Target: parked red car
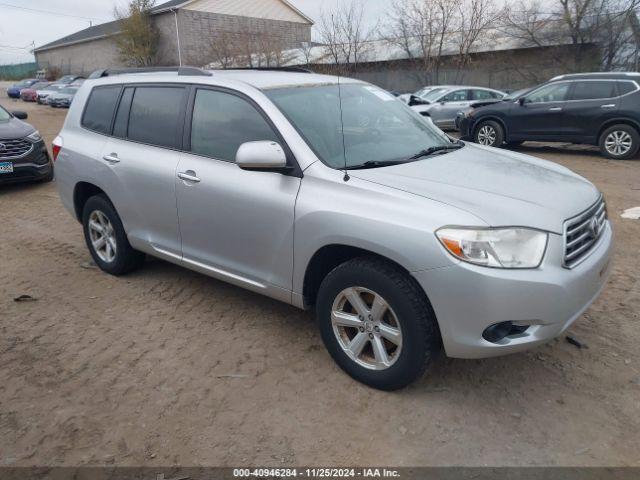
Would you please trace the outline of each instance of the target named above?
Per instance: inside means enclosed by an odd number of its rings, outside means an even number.
[[[36,91],[39,89],[43,89],[51,84],[51,82],[45,82],[40,82],[36,83],[29,87],[20,90],[20,98],[24,101],[29,102],[33,102],[37,101],[37,95]]]

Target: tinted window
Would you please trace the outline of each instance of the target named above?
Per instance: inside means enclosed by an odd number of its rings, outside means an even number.
[[[635,91],[637,88],[636,84],[632,82],[626,81],[619,81],[618,84],[618,95],[624,95],[631,92]]]
[[[446,102],[450,102],[465,101],[469,99],[468,90],[458,90],[445,95],[442,99],[441,97],[440,101]]]
[[[180,147],[178,128],[182,124],[180,113],[186,101],[185,96],[185,89],[181,87],[138,87],[135,91],[130,111],[127,138],[136,141],[159,146],[176,148]]]
[[[133,87],[129,87],[124,90],[116,116],[114,124],[113,133],[114,136],[123,138],[127,136],[127,129],[131,102],[133,95],[134,89]]]
[[[278,142],[280,141],[270,126],[263,117],[253,106],[243,99],[235,95],[211,90],[198,90],[195,99],[191,132],[191,152],[233,162],[238,149],[243,142],[269,140]]]
[[[526,97],[526,101],[534,103],[564,101],[570,84],[565,82],[566,83],[559,83],[547,85],[535,91]]]
[[[617,96],[616,85],[616,81],[579,81],[574,83],[573,89],[569,99],[573,100],[604,99]]]
[[[82,125],[92,130],[106,134],[110,134],[111,122],[120,90],[120,86],[112,86],[108,87],[98,87],[93,89],[88,100],[82,121]]]
[[[475,100],[483,100],[490,99],[499,98],[499,95],[497,93],[485,90],[474,90],[473,92],[473,96]]]

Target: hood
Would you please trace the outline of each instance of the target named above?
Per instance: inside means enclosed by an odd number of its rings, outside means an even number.
[[[5,140],[12,139],[23,138],[35,131],[34,127],[18,119],[12,117],[7,121],[0,121],[0,140]]]
[[[467,143],[463,149],[413,162],[389,167],[351,171],[352,176],[425,197],[454,206],[473,214],[490,226],[526,226],[562,234],[563,221],[580,213],[596,202],[600,194],[593,184],[568,169],[557,164],[521,154]]]

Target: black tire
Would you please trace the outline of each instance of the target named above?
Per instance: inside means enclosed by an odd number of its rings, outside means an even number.
[[[501,147],[504,141],[504,130],[500,124],[492,120],[481,121],[475,128],[473,138],[475,143],[478,143],[486,146]],[[493,138],[489,144],[488,136],[489,132],[493,132]]]
[[[603,131],[599,139],[599,147],[602,154],[607,158],[619,160],[629,159],[635,157],[640,147],[640,135],[636,129],[626,124],[616,124]],[[625,138],[629,138],[631,143],[629,150],[617,155],[613,150],[612,147],[608,147],[607,142],[612,138],[609,136],[621,136]]]
[[[425,294],[415,280],[397,266],[383,260],[367,257],[360,257],[341,264],[329,273],[320,285],[316,305],[316,315],[323,341],[331,356],[344,371],[356,380],[374,388],[391,391],[402,388],[419,378],[442,349],[441,338],[435,315]],[[350,287],[363,287],[383,297],[397,318],[402,334],[402,346],[395,362],[383,370],[374,370],[361,365],[347,355],[334,332],[331,320],[331,313],[334,302],[343,291]],[[368,342],[368,348],[372,348],[372,344]]]
[[[101,194],[89,198],[85,204],[83,209],[82,220],[85,239],[88,248],[94,261],[99,268],[107,273],[117,276],[127,273],[139,268],[144,264],[145,257],[143,253],[133,249],[128,241],[127,236],[121,221],[115,209],[109,200],[105,195]],[[96,251],[92,243],[89,230],[89,219],[91,214],[96,211],[101,212],[109,221],[112,227],[115,238],[116,245],[114,258],[110,261],[103,260]]]
[[[42,183],[47,183],[53,181],[54,177],[54,168],[52,164],[49,173],[43,178],[41,180]]]

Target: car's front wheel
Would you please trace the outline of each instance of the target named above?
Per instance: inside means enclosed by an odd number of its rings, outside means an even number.
[[[476,128],[474,134],[474,141],[479,144],[487,146],[500,147],[504,141],[504,132],[500,124],[492,120],[488,120],[480,123]]]
[[[384,390],[397,390],[418,379],[441,349],[441,340],[434,313],[423,291],[408,274],[392,264],[375,258],[362,257],[351,260],[337,267],[326,276],[319,289],[316,307],[317,318],[324,344],[335,361],[343,370],[355,379],[372,387]]]
[[[630,159],[636,155],[640,147],[640,135],[636,129],[626,124],[618,124],[607,128],[601,135],[599,141],[599,145],[601,152],[605,157],[613,159]]]
[[[121,275],[137,269],[144,263],[145,255],[141,252],[134,250],[129,243],[122,223],[114,207],[105,195],[97,195],[88,199],[83,209],[82,217],[85,240],[92,257],[98,267],[102,270],[113,275]]]

